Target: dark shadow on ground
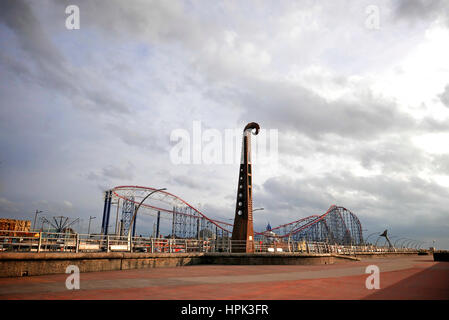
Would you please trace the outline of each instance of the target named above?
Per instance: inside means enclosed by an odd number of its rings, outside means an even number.
[[[449,300],[449,263],[443,262],[439,262],[434,265],[416,274],[388,287],[382,289],[382,272],[380,275],[380,283],[381,289],[377,290],[372,294],[364,299],[394,300],[410,300],[414,299],[427,300]],[[423,263],[423,260],[418,261]]]
[[[434,261],[431,257],[430,259],[422,260],[413,260],[413,262],[434,262]]]

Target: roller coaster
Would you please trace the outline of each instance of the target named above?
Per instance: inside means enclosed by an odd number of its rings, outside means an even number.
[[[198,209],[179,197],[169,192],[150,187],[136,186],[119,186],[105,192],[105,198],[101,233],[123,235],[129,232],[135,233],[135,222],[134,229],[130,231],[129,228],[135,207],[141,203],[139,215],[152,216],[157,219],[157,236],[159,236],[160,220],[164,220],[169,237],[181,239],[230,239],[232,235],[232,224],[208,217]],[[343,207],[332,205],[323,215],[312,215],[271,229],[255,233],[255,241],[300,241],[304,240],[322,242],[341,245],[363,245],[363,239],[361,223],[355,214]],[[111,212],[116,211],[115,232],[109,232]],[[142,199],[152,192],[154,193],[142,204]]]

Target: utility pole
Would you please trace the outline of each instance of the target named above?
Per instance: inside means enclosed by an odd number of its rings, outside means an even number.
[[[96,218],[97,217],[90,216],[89,220],[88,229],[88,235],[90,235],[90,232],[91,220]]]
[[[43,212],[44,211],[38,210],[36,208],[35,215],[33,224],[33,228],[32,228],[34,232],[36,226],[36,222],[37,216],[38,214]]]

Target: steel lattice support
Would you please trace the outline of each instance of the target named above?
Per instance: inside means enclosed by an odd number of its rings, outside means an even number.
[[[122,226],[123,234],[128,234],[129,227],[131,222],[131,219],[133,215],[135,206],[134,201],[134,197],[132,196],[131,195],[130,200],[126,199],[123,203],[122,208]],[[133,236],[135,236],[135,229],[136,223],[134,223],[133,228]]]
[[[256,241],[285,240],[300,241],[304,240],[322,242],[330,244],[349,245],[364,245],[361,223],[355,214],[343,207],[332,206],[322,215],[314,215],[300,219],[296,221],[273,228],[269,231],[254,233]],[[211,219],[180,198],[164,191],[153,194],[149,202],[142,204],[142,214],[155,214],[160,212],[161,218],[170,220],[171,232],[171,237],[189,239],[218,239],[222,250],[226,250],[226,244],[232,234],[229,229],[232,225],[228,223]],[[116,198],[122,199],[122,216],[125,228],[129,226],[129,220],[136,204],[150,192],[156,190],[152,188],[135,186],[121,186],[113,189],[110,195]],[[106,200],[104,211],[106,217],[110,198]],[[170,208],[164,207],[163,204],[169,205]]]
[[[286,225],[280,226],[271,230],[276,233],[277,238],[288,238],[295,241],[313,241],[344,245],[359,245],[363,244],[362,228],[359,219],[351,212],[344,207],[331,206],[327,212],[320,216],[310,216]],[[266,232],[257,234],[260,236],[271,237]]]

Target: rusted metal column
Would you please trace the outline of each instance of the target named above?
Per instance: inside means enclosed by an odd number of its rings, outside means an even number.
[[[243,131],[242,151],[237,192],[236,206],[233,230],[232,235],[232,240],[241,241],[245,241],[245,246],[241,247],[237,245],[233,252],[245,252],[249,253],[254,252],[254,240],[253,219],[252,196],[252,178],[251,155],[251,132],[255,130],[254,134],[257,135],[261,127],[255,122],[251,122],[246,125]]]

